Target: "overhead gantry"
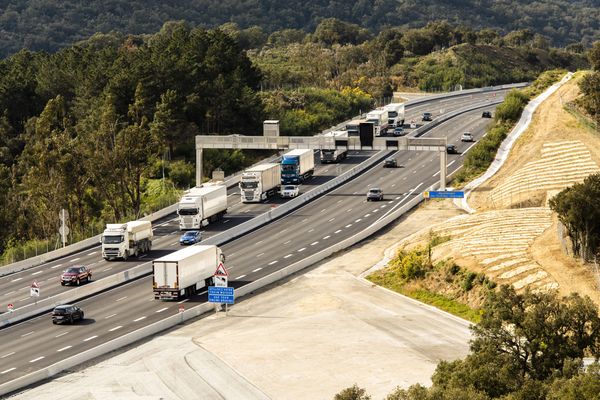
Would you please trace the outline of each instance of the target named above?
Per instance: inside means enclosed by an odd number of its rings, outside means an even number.
[[[362,132],[359,136],[350,136],[346,137],[322,135],[309,137],[287,136],[278,136],[278,121],[265,121],[265,136],[255,136],[233,135],[224,136],[216,135],[196,135],[196,181],[198,186],[202,181],[203,165],[203,149],[247,149],[280,150],[302,149],[327,150],[343,149],[360,151],[379,150],[437,151],[440,155],[440,190],[446,190],[446,173],[447,155],[446,150],[447,138],[382,137],[373,135],[371,130],[370,134]]]

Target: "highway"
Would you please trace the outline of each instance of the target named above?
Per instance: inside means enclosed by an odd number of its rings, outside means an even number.
[[[131,259],[127,261],[106,261],[102,259],[99,245],[67,257],[16,273],[0,277],[0,306],[3,313],[6,309],[6,304],[13,304],[15,310],[36,301],[28,293],[33,280],[40,286],[40,299],[50,297],[67,290],[72,290],[75,286],[60,286],[59,281],[60,274],[66,267],[77,264],[85,265],[92,270],[93,280],[98,280],[113,274],[118,273],[145,262],[145,255],[138,259]],[[276,196],[261,203],[241,203],[238,186],[228,189],[228,212],[222,221],[208,225],[202,230],[204,239],[247,221],[255,216],[268,211],[271,206],[281,204],[287,201]],[[320,164],[317,157],[315,161],[315,175],[301,186],[300,194],[304,193],[352,168],[374,154],[375,152],[354,152],[349,152],[348,158],[339,164]],[[428,111],[438,116],[490,97],[490,93],[447,99],[443,99],[407,107],[406,114],[406,121],[414,120],[421,124],[420,117],[422,113]],[[149,260],[165,254],[164,251],[171,251],[177,249],[179,245],[173,234],[179,234],[177,215],[172,214],[154,224],[153,252],[146,258]]]
[[[356,233],[422,190],[439,180],[439,155],[434,152],[400,152],[396,156],[402,168],[384,169],[380,165],[324,196],[304,206],[287,216],[223,246],[232,285],[239,286],[269,274],[333,243]],[[154,301],[151,280],[147,277],[76,303],[86,311],[86,321],[72,326],[53,326],[47,314],[0,330],[0,384],[26,373],[49,365],[59,360],[176,313],[179,303]],[[151,262],[150,258],[123,263],[98,261],[99,256],[96,248],[68,258],[1,279],[3,292],[17,286],[21,288],[32,278],[58,279],[59,264],[80,263],[95,263],[92,270],[109,273],[114,269],[125,268],[145,262]],[[479,140],[490,120],[481,118],[481,109],[460,116],[433,129],[425,137],[448,136],[448,142],[457,144],[461,152],[466,151],[473,144],[459,142],[460,135],[468,129]],[[173,220],[167,220],[158,230],[155,250],[149,255],[153,258],[178,248],[179,231]],[[384,202],[366,202],[365,194],[368,188],[375,186],[382,188],[386,197]],[[435,112],[439,105],[421,105],[407,111],[407,121],[426,110]],[[462,165],[463,155],[448,155],[448,172],[452,173]],[[248,207],[270,207],[269,203],[257,205],[234,205],[233,209],[239,207],[236,215],[243,215]],[[185,301],[187,307],[206,301],[204,294]],[[226,229],[228,222],[209,226],[210,233]],[[447,101],[444,105],[445,112],[465,105]],[[473,95],[467,101],[482,100]],[[25,297],[27,293],[20,288],[20,296]],[[103,271],[104,265],[112,270]],[[58,290],[64,289],[56,283]]]

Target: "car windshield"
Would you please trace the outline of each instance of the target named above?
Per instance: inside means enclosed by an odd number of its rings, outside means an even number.
[[[78,273],[79,271],[79,267],[72,267],[70,268],[69,268],[64,272],[69,273]]]
[[[377,194],[381,191],[378,189],[370,189],[370,191],[369,192],[373,194]]]
[[[191,231],[190,232],[186,232],[184,235],[184,237],[195,237],[198,233],[199,232]]]
[[[295,187],[293,186],[284,186],[283,190],[286,190],[291,191],[295,190]]]
[[[198,213],[198,209],[188,208],[183,208],[178,210],[179,215],[197,215]]]

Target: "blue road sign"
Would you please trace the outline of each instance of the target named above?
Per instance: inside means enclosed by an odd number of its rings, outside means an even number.
[[[234,287],[222,287],[208,286],[208,301],[212,303],[230,304],[234,304]]]
[[[428,191],[430,192],[425,192],[425,197],[428,198],[464,198],[464,192],[462,191]]]

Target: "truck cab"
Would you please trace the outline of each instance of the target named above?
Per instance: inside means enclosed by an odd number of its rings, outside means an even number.
[[[123,224],[107,224],[105,229],[101,237],[102,249],[102,255],[104,259],[109,260],[120,258],[126,261],[129,256],[138,256],[151,250],[153,235],[151,221],[131,221]]]

